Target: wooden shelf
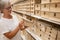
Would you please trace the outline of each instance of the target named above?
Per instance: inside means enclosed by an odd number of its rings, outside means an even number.
[[[55,18],[50,18],[50,19],[39,16],[33,15],[30,16],[43,20],[53,23],[60,25],[60,21],[58,20],[55,19],[57,18],[53,19]]]
[[[26,40],[25,36],[23,35],[21,35],[22,39],[25,40]]]
[[[49,12],[56,13],[60,13],[60,10],[59,12],[55,11],[45,10],[39,10],[42,12]]]
[[[55,18],[51,18],[47,19],[49,18],[43,18],[45,17],[38,16],[31,14],[32,15],[26,14],[27,15],[31,16],[32,17],[33,17],[46,21],[56,24],[60,25],[60,20],[59,22],[60,19]],[[19,13],[21,13],[20,10]],[[24,15],[25,13],[26,12],[23,13]]]
[[[32,14],[28,13],[28,14],[27,13],[23,11],[19,11],[13,10],[13,11],[23,14],[28,15],[30,16]]]
[[[46,4],[59,4],[60,2],[51,2],[47,3],[41,3],[41,5]]]
[[[36,40],[42,40],[42,39],[32,32],[28,29],[25,30],[32,35]]]

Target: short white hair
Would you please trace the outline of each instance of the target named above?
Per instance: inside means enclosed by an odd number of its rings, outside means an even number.
[[[2,10],[5,6],[7,4],[11,2],[8,0],[0,0],[0,10]]]

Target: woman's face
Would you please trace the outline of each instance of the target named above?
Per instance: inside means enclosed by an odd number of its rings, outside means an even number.
[[[9,14],[10,16],[12,9],[10,3],[8,4],[6,4],[3,10],[3,13],[7,15]]]

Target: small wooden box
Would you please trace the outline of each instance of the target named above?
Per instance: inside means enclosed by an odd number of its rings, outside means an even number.
[[[34,16],[34,7],[31,7],[31,16],[33,14]]]
[[[35,15],[40,16],[41,16],[40,11],[39,10],[35,10]]]
[[[50,40],[56,40],[56,38],[50,37]]]
[[[60,38],[57,38],[57,40],[60,40]]]
[[[59,40],[60,36],[60,30],[58,30],[58,34],[57,37]]]
[[[34,7],[31,7],[31,11],[34,11]]]
[[[35,4],[35,10],[40,10],[40,4]]]
[[[55,13],[55,16],[53,17],[60,19],[60,13]]]
[[[50,3],[50,0],[41,0],[42,5],[44,3]]]
[[[44,17],[46,13],[47,12],[41,12],[41,17]]]
[[[35,0],[29,0],[32,2],[30,3],[35,3]]]
[[[34,7],[34,4],[30,4],[31,7]]]
[[[45,34],[44,36],[44,40],[49,40],[51,38],[49,36]]]
[[[52,3],[60,2],[60,0],[51,0]]]
[[[34,15],[34,11],[30,11],[31,15]]]
[[[60,4],[50,4],[50,11],[53,12],[60,12]]]
[[[33,25],[31,24],[34,24],[25,20],[24,21],[25,26],[32,27]]]
[[[45,4],[41,5],[41,11],[49,11],[49,5],[48,4]]]
[[[41,30],[44,32],[46,32],[46,27],[42,22],[41,26]]]
[[[47,26],[46,31],[47,34],[49,35],[51,32],[52,26]]]
[[[57,29],[53,28],[52,27],[51,33],[51,37],[56,38],[57,33]]]

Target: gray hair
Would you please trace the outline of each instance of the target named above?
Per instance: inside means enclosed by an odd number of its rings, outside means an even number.
[[[11,2],[8,0],[0,0],[0,10],[2,10],[5,6],[7,4]]]

